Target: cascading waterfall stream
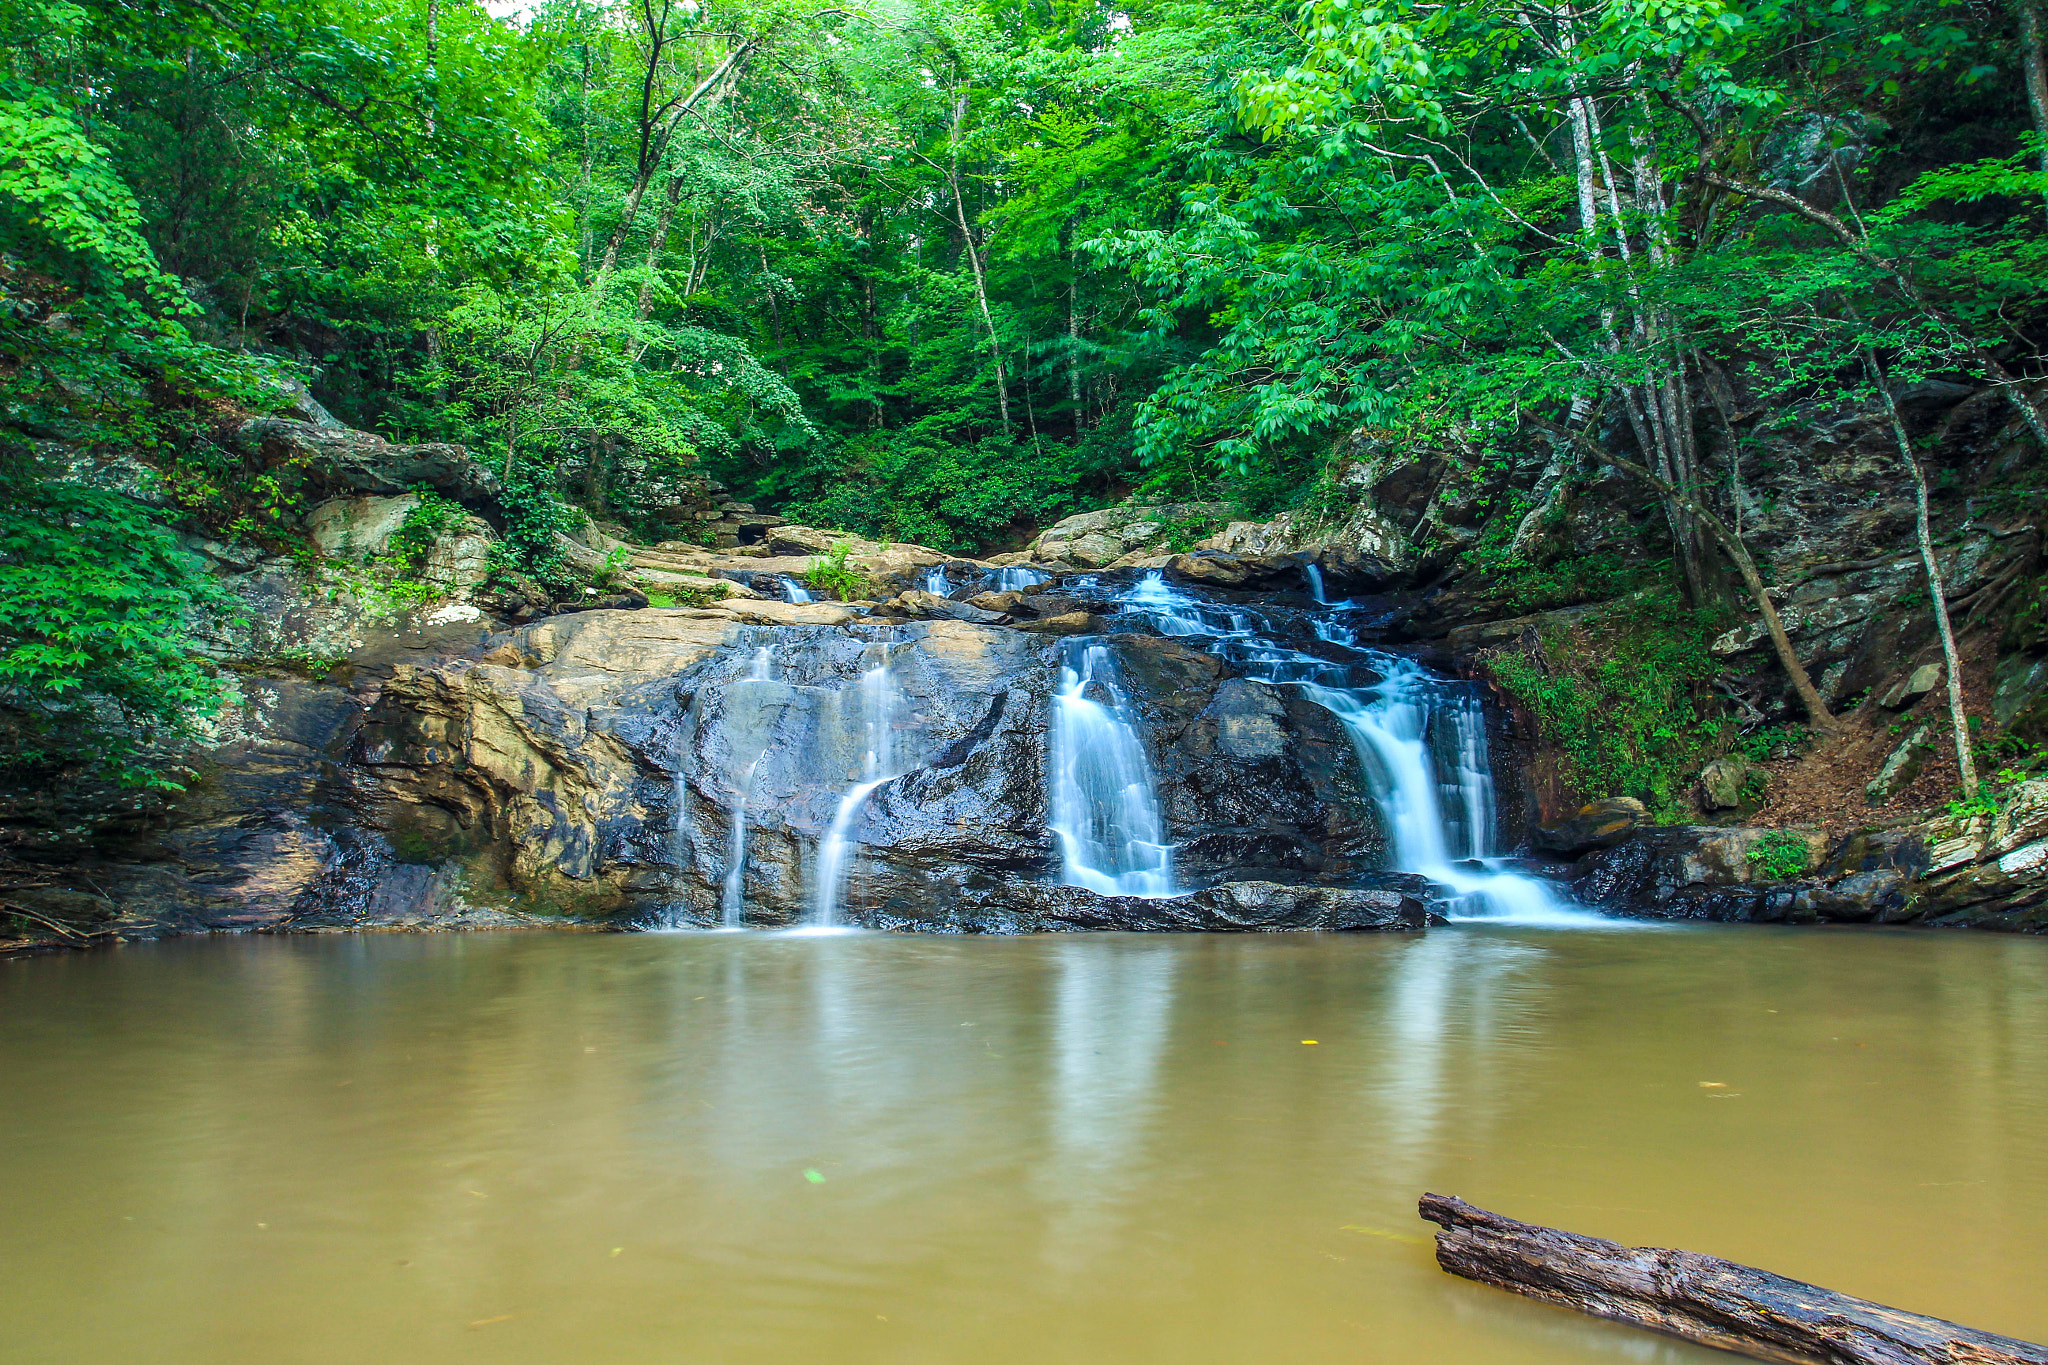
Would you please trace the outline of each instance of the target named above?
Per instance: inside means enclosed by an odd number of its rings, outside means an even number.
[[[1051,742],[1051,804],[1053,829],[1062,853],[1063,881],[1106,895],[1155,898],[1176,895],[1171,856],[1151,765],[1105,646],[1084,639],[1067,645],[1054,702]]]
[[[742,927],[744,917],[744,886],[748,823],[747,818],[754,774],[763,756],[758,754],[753,762],[749,763],[733,796],[727,867],[721,886],[721,914],[724,925],[729,928]],[[772,681],[773,665],[772,647],[764,646],[757,650],[747,678],[739,681],[745,683]]]
[[[827,929],[839,925],[840,891],[851,855],[859,843],[848,836],[866,797],[895,777],[892,737],[896,689],[892,672],[891,645],[879,644],[881,664],[863,674],[855,690],[859,699],[863,754],[861,777],[843,793],[832,821],[819,845],[813,924]],[[839,705],[843,706],[845,693],[842,689]]]
[[[1500,866],[1492,846],[1497,813],[1483,707],[1472,685],[1440,677],[1411,658],[1359,646],[1351,626],[1321,618],[1312,625],[1317,638],[1357,651],[1382,680],[1370,687],[1350,686],[1349,668],[1279,644],[1260,632],[1250,613],[1201,601],[1173,588],[1155,571],[1121,596],[1124,609],[1164,635],[1208,637],[1210,650],[1259,682],[1295,686],[1339,720],[1351,741],[1388,836],[1396,870],[1422,875],[1454,892],[1459,918],[1530,924],[1613,926],[1617,921],[1559,904],[1546,882]],[[1304,565],[1317,601],[1324,602],[1323,582],[1317,565]]]
[[[1304,573],[1312,593],[1313,600],[1319,605],[1332,605],[1327,598],[1324,580],[1320,566],[1313,562],[1308,562],[1303,565]]]

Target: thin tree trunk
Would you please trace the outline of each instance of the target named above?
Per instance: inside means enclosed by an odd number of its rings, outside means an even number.
[[[1946,667],[1948,704],[1964,799],[1972,799],[1977,795],[1978,782],[1964,702],[1959,659],[1946,600],[1945,583],[1936,557],[1931,536],[1928,490],[1924,472],[1912,450],[1909,437],[1885,377],[1873,354],[1866,350],[1865,361],[1882,396],[1901,459],[1912,476],[1916,492],[1916,525],[1917,537]]]
[[[2044,21],[2039,0],[2012,0],[2019,26],[2022,68],[2035,131],[2043,140],[2038,154],[2042,174],[2048,175],[2048,61],[2044,61]],[[2044,200],[2048,200],[2048,191],[2044,191]]]
[[[594,245],[590,208],[593,149],[590,120],[591,53],[587,41],[582,47],[580,98],[581,145],[577,206],[576,210],[579,236],[579,266],[584,278],[588,279]]]
[[[638,209],[646,191],[665,158],[666,149],[674,129],[705,95],[719,85],[729,73],[737,74],[736,70],[754,50],[755,44],[749,41],[737,47],[665,117],[660,128],[647,130],[649,152],[638,169],[625,201],[619,221],[609,239],[593,283],[595,300],[601,302],[625,241],[637,218]]]
[[[430,138],[437,134],[437,118],[436,105],[438,94],[437,64],[438,40],[439,0],[428,0],[426,12],[427,82],[427,105],[424,118],[425,131]]]
[[[1005,437],[1010,436],[1012,431],[1007,389],[1007,380],[1001,347],[989,305],[983,264],[975,243],[960,187],[958,165],[958,139],[967,104],[967,95],[964,89],[955,102],[949,140],[949,159],[947,176],[965,249],[968,256],[980,311],[989,336],[994,363],[1000,418]]]
[[[671,175],[650,241],[646,261],[646,277],[641,285],[636,306],[636,321],[644,322],[650,314],[652,306],[652,294],[656,273],[680,197],[681,179]]]
[[[1072,253],[1068,294],[1068,328],[1069,342],[1066,371],[1068,397],[1074,434],[1077,438],[1083,430],[1083,414],[1079,357],[1080,332],[1077,299],[1079,264],[1079,253]]]

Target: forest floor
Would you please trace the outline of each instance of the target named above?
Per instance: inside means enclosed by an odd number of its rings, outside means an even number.
[[[1832,839],[1856,828],[1929,818],[1961,796],[1959,769],[1954,749],[1945,682],[1906,709],[1891,712],[1870,698],[1854,710],[1841,715],[1842,729],[1800,757],[1765,763],[1773,776],[1764,805],[1751,822],[1774,826],[1821,826]],[[1865,790],[1898,745],[1921,723],[1928,723],[1930,751],[1916,777],[1884,804],[1872,805]],[[1996,640],[1982,636],[1961,642],[1966,714],[1989,718]]]

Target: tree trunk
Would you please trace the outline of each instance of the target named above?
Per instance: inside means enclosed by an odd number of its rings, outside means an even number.
[[[579,237],[579,266],[584,278],[588,279],[594,243],[590,211],[590,196],[593,159],[593,143],[590,131],[590,111],[591,57],[587,41],[582,48],[580,99],[581,134],[582,138],[579,173],[579,186],[576,212]]]
[[[1435,1241],[1438,1264],[1448,1273],[1594,1315],[1756,1358],[1796,1365],[2048,1365],[2048,1348],[1877,1304],[1697,1252],[1635,1247],[1506,1218],[1447,1196],[1424,1193],[1418,1205],[1422,1218],[1440,1225]]]
[[[601,302],[625,241],[637,217],[637,212],[645,192],[665,158],[666,149],[675,128],[708,92],[718,88],[730,73],[736,81],[738,70],[757,45],[749,41],[737,47],[675,107],[665,113],[660,127],[641,130],[648,149],[639,166],[623,207],[621,217],[610,238],[593,282],[595,300]]]
[[[680,197],[681,181],[679,177],[671,176],[650,240],[646,261],[646,276],[641,286],[636,305],[636,321],[644,322],[650,314],[652,306],[652,292],[660,260]]]
[[[1961,669],[1946,601],[1945,585],[1934,550],[1931,536],[1928,488],[1923,471],[1912,450],[1909,437],[1883,373],[1872,354],[1865,357],[1882,396],[1901,458],[1912,477],[1916,492],[1916,523],[1917,537],[1946,666],[1948,703],[1964,799],[1974,799],[1979,788],[1962,689]]]
[[[2021,62],[2034,129],[2043,142],[2039,150],[2039,165],[2043,174],[2048,176],[2048,61],[2044,61],[2044,23],[2040,0],[2012,0],[2020,32]],[[2048,200],[2048,192],[2044,192],[2044,200]]]
[[[1079,355],[1080,329],[1077,300],[1079,265],[1079,252],[1071,253],[1071,268],[1067,301],[1069,341],[1066,370],[1067,389],[1074,437],[1078,438],[1083,430],[1084,416],[1082,400]]]
[[[967,95],[964,90],[956,100],[949,138],[949,160],[947,174],[964,246],[968,255],[980,311],[989,336],[995,371],[1000,420],[1006,438],[1011,434],[1012,426],[1008,402],[1007,381],[1000,343],[989,304],[983,263],[974,240],[960,187],[957,155],[959,135],[967,104]]]

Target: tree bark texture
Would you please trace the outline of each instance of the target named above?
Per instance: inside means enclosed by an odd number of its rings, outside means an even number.
[[[1507,1218],[1448,1196],[1424,1193],[1418,1206],[1422,1218],[1438,1224],[1437,1261],[1446,1272],[1598,1316],[1756,1358],[1793,1365],[2048,1365],[2048,1348],[1873,1303],[1700,1253],[1660,1248],[1638,1248]]]
[[[2021,62],[2034,129],[2044,139],[2039,156],[2039,165],[2043,175],[2048,175],[2048,57],[2044,57],[2044,23],[2039,0],[2012,0],[2019,28]]]
[[[1873,355],[1866,354],[1866,360],[1882,397],[1899,452],[1916,489],[1916,533],[1946,667],[1948,703],[1962,789],[1965,799],[1974,799],[1979,788],[1962,689],[1960,662],[1947,605],[1947,592],[1931,537],[1929,498],[1925,474],[1913,451],[1909,435],[1884,374]]]

